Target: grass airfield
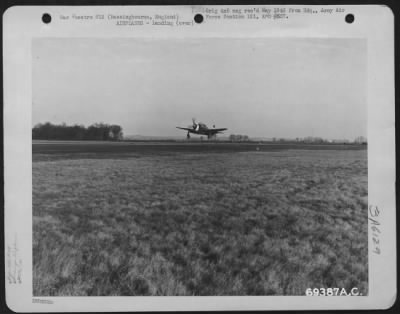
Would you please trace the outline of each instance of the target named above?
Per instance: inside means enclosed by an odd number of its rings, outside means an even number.
[[[368,292],[367,183],[367,151],[365,146],[351,145],[200,143],[125,142],[121,143],[75,142],[51,142],[39,141],[33,143],[33,291],[35,296],[182,295],[305,295],[306,288],[358,288],[365,296]]]

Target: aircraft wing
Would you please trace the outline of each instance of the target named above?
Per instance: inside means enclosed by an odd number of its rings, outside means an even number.
[[[193,131],[193,129],[191,128],[175,127],[178,129],[180,129],[188,131]]]
[[[215,134],[216,133],[220,132],[225,131],[228,129],[226,128],[220,128],[216,129],[210,129],[208,130]]]

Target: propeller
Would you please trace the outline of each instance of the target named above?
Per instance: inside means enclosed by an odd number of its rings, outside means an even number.
[[[192,118],[193,125],[192,123],[193,130],[194,128],[195,130],[197,126],[196,122],[196,119],[194,118]]]

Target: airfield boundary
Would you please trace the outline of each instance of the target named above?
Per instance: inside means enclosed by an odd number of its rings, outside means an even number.
[[[133,153],[137,154],[178,153],[198,153],[205,152],[209,153],[246,152],[252,151],[257,152],[268,152],[288,150],[367,150],[367,145],[349,144],[318,144],[296,143],[259,143],[251,142],[243,143],[221,142],[196,142],[136,141],[109,142],[95,141],[33,141],[32,150],[32,154],[114,154]]]

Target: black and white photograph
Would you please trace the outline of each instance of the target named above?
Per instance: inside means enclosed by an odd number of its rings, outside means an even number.
[[[38,39],[33,41],[33,156],[33,292],[35,296],[78,296],[197,295],[201,296],[234,295],[304,295],[308,288],[327,288],[338,287],[364,295],[368,294],[368,239],[367,235],[368,205],[366,99],[366,41],[350,39],[192,39],[188,40],[116,39]]]
[[[386,8],[342,6],[274,6],[111,7],[55,7],[15,8],[5,15],[4,63],[5,67],[5,200],[7,304],[15,311],[175,310],[359,309],[389,307],[394,297],[395,233],[394,85],[390,30],[393,20]],[[366,21],[376,16],[375,29]]]

